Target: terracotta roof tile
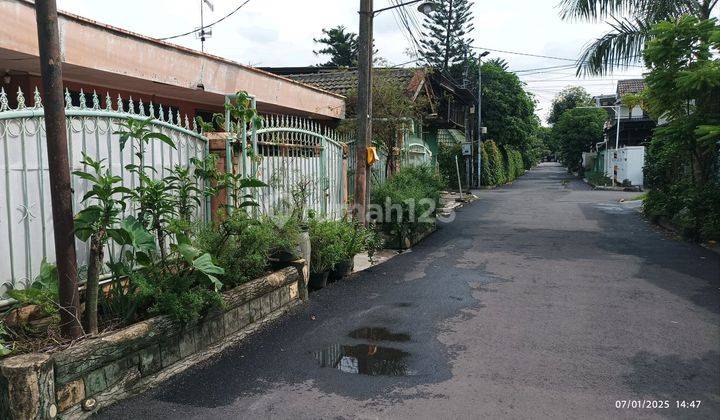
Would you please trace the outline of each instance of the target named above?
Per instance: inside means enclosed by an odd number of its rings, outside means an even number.
[[[638,93],[644,89],[644,83],[643,79],[629,79],[627,80],[619,80],[617,86],[617,94],[622,97],[624,95],[630,93]]]
[[[286,75],[290,79],[307,84],[341,95],[346,95],[349,91],[357,86],[358,71],[353,69],[334,69],[332,70],[320,70],[316,73],[304,74]],[[418,69],[380,69],[375,72],[376,77],[386,77],[395,79],[408,86]]]

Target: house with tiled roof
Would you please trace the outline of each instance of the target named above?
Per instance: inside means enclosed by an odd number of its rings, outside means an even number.
[[[374,76],[397,81],[406,87],[406,93],[414,100],[424,96],[428,101],[428,109],[421,121],[416,121],[413,131],[413,137],[429,147],[434,156],[438,154],[438,143],[457,142],[461,143],[472,138],[475,129],[473,113],[476,100],[475,95],[436,70],[424,68],[375,68]],[[346,68],[301,67],[263,68],[262,69],[304,84],[314,86],[320,89],[345,96],[358,86],[358,69]]]
[[[67,88],[73,106],[92,106],[92,94],[95,90],[100,97],[101,107],[105,107],[106,93],[114,98],[118,96],[148,103],[188,116],[191,120],[198,115],[208,120],[212,113],[223,111],[226,96],[241,90],[247,91],[254,96],[259,112],[266,114],[280,114],[307,117],[330,124],[344,117],[345,101],[341,95],[217,56],[176,45],[59,10],[60,42],[63,54],[63,84]],[[42,92],[34,2],[27,0],[0,0],[0,86],[8,95],[11,108],[16,106],[15,91],[32,92],[37,86]],[[85,98],[87,103],[80,104],[81,98]]]

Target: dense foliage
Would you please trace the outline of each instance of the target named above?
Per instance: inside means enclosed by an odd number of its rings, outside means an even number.
[[[482,67],[482,93],[483,97],[482,108],[482,120],[487,129],[486,138],[493,139],[498,145],[511,146],[524,152],[528,149],[528,145],[539,127],[539,121],[535,113],[535,104],[531,95],[524,90],[522,83],[516,75],[503,69],[498,65],[491,63],[485,63]]]
[[[491,140],[483,142],[483,151],[484,153],[481,171],[482,171],[482,186],[494,186],[506,184],[507,180],[505,166],[503,155],[496,143]]]
[[[555,97],[552,102],[552,107],[550,113],[548,114],[547,121],[550,124],[555,124],[563,113],[568,110],[581,106],[587,106],[591,105],[591,96],[583,87],[577,86],[570,86],[561,90]]]
[[[647,150],[645,168],[646,186],[650,188],[645,203],[645,212],[652,218],[667,217],[680,226],[687,237],[695,240],[720,238],[720,155],[718,143],[720,139],[720,60],[717,55],[720,51],[720,27],[715,19],[700,20],[692,16],[686,16],[674,22],[661,22],[653,27],[644,54],[645,63],[651,70],[645,79],[645,89],[640,95],[628,98],[628,105],[639,103],[653,116],[668,119],[667,124],[658,127]]]
[[[443,179],[438,175],[434,168],[428,165],[403,167],[384,183],[371,190],[371,204],[368,208],[369,218],[383,224],[386,231],[401,243],[408,239],[414,239],[432,224],[440,201],[440,192],[444,185]]]
[[[398,157],[401,144],[399,140],[405,130],[409,130],[413,120],[420,120],[428,106],[427,98],[421,95],[417,98],[412,98],[405,85],[397,78],[393,77],[393,70],[387,69],[374,69],[372,90],[373,100],[373,112],[374,120],[372,128],[372,139],[373,145],[387,156],[385,171],[388,176],[399,167]],[[353,88],[348,92],[346,100],[347,106],[347,117],[339,127],[340,131],[356,133],[357,127],[357,88]]]
[[[562,114],[552,129],[552,133],[553,141],[559,145],[559,158],[568,169],[571,172],[582,171],[582,153],[588,151],[598,142],[602,141],[603,137],[603,127],[607,117],[607,112],[600,108],[575,108],[566,111]]]
[[[465,158],[462,154],[462,147],[460,143],[453,143],[449,144],[443,143],[438,146],[437,162],[440,175],[442,178],[446,188],[454,190],[458,190],[458,176],[457,169],[459,169],[460,175],[460,181],[463,188],[467,188],[466,175],[466,169]],[[457,160],[457,168],[456,165],[456,158]]]

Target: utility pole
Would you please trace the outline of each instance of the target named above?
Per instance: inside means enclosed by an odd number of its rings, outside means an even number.
[[[356,144],[355,199],[355,218],[363,224],[366,224],[367,183],[367,148],[371,144],[372,134],[372,60],[373,38],[373,0],[360,0],[360,14],[358,46],[359,50],[358,65],[358,106],[357,110],[358,126],[358,134]]]
[[[55,249],[59,286],[60,326],[63,337],[76,338],[82,335],[79,314],[79,294],[78,290],[76,257],[70,169],[68,154],[66,123],[63,89],[57,8],[55,0],[35,1],[39,48],[39,53],[44,99],[44,113],[51,198]]]

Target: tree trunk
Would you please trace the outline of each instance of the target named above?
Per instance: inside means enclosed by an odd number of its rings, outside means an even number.
[[[98,318],[97,314],[99,285],[99,274],[104,258],[104,243],[105,231],[104,229],[91,236],[90,248],[88,259],[88,264],[86,285],[85,314],[84,320],[87,333],[94,335],[98,333]]]

